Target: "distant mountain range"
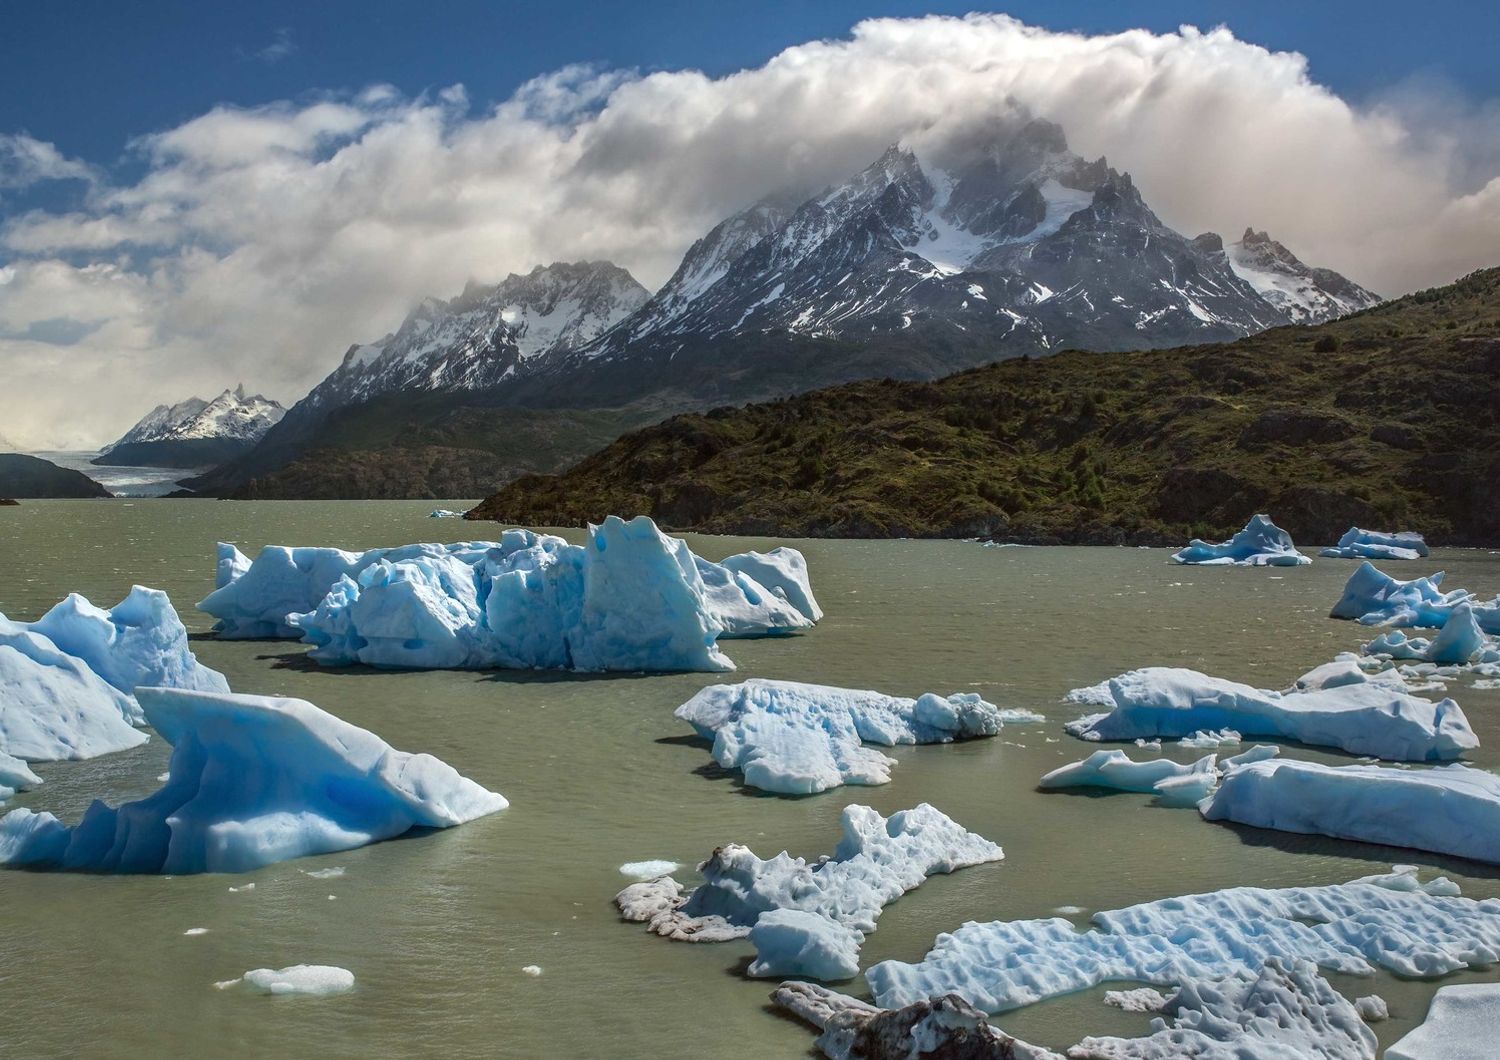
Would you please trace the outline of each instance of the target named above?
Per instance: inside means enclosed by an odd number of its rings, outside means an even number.
[[[482,503],[468,517],[526,526],[576,526],[611,513],[647,514],[669,530],[799,537],[985,537],[1024,543],[1183,545],[1192,535],[1222,539],[1258,512],[1268,512],[1306,548],[1331,543],[1350,526],[1421,531],[1436,545],[1500,546],[1500,460],[1500,271],[1497,267],[1318,326],[1275,328],[1234,342],[1109,353],[1066,351],[1048,358],[1003,361],[929,382],[876,379],[825,388],[786,399],[678,416],[624,436],[561,474],[522,476]]]
[[[190,468],[212,467],[250,450],[286,413],[284,406],[260,395],[247,395],[242,384],[208,401],[195,396],[173,405],[159,405],[91,462],[97,465]]]
[[[1309,267],[1269,236],[1251,231],[1229,247],[1214,233],[1188,238],[1162,224],[1127,174],[1070,152],[1059,126],[1039,121],[928,157],[898,144],[849,180],[802,202],[769,198],[723,221],[690,248],[675,274],[654,295],[609,262],[554,264],[485,288],[472,286],[453,301],[426,300],[390,336],[349,349],[341,364],[251,450],[191,484],[204,492],[244,496],[460,496],[486,491],[521,472],[556,470],[627,429],[682,410],[770,397],[866,377],[929,378],[981,363],[1072,348],[1112,351],[1227,340],[1288,323],[1315,323],[1376,304],[1380,298],[1330,270]]]

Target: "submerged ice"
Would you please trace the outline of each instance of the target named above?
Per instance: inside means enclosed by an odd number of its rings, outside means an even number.
[[[800,552],[785,548],[733,556],[717,564],[693,555],[682,540],[663,535],[651,520],[610,518],[590,528],[584,546],[524,530],[507,530],[499,542],[409,546],[354,554],[334,549],[267,549],[249,566],[230,557],[218,589],[199,605],[218,618],[222,636],[298,636],[315,646],[310,656],[323,664],[416,668],[525,668],[582,670],[719,671],[734,669],[716,645],[720,639],[776,635],[806,629],[821,617]]]
[[[721,845],[699,868],[705,882],[685,895],[678,882],[666,876],[627,887],[615,898],[625,919],[647,923],[651,931],[676,940],[718,942],[748,936],[758,953],[748,972],[753,976],[800,975],[821,979],[845,979],[857,974],[859,947],[888,903],[920,885],[927,876],[1004,858],[1000,847],[959,825],[926,803],[885,817],[866,806],[848,805],[841,815],[842,836],[832,856],[812,863],[784,852],[765,860],[739,844]]]
[[[1216,544],[1197,539],[1171,557],[1178,564],[1233,566],[1294,566],[1307,564],[1312,561],[1297,550],[1289,534],[1274,524],[1267,515],[1257,514],[1228,541]]]
[[[869,691],[774,680],[756,679],[733,685],[714,685],[703,689],[676,710],[675,716],[690,723],[700,736],[713,742],[712,754],[720,766],[741,771],[746,785],[781,794],[806,794],[824,791],[847,783],[872,785],[888,783],[894,760],[866,745],[930,744],[998,734],[1005,713],[973,693],[942,697],[928,692],[915,700]]]
[[[0,863],[100,872],[149,873],[245,872],[281,860],[354,848],[421,828],[444,828],[504,809],[507,800],[465,778],[435,757],[396,751],[378,737],[300,700],[142,687],[137,693],[149,723],[173,748],[167,782],[151,796],[114,808],[96,800],[71,829],[50,814],[16,810],[0,819]]]
[[[1154,737],[1181,738],[1201,730],[1228,728],[1249,738],[1278,738],[1396,761],[1429,761],[1455,759],[1479,743],[1457,702],[1447,698],[1436,703],[1411,695],[1395,682],[1370,678],[1351,665],[1337,685],[1283,693],[1261,689],[1181,668],[1151,667],[1123,674],[1089,690],[1075,690],[1070,699],[1113,704],[1109,711],[1082,717],[1064,726],[1069,733],[1087,740],[1129,740]]]
[[[891,1008],[952,992],[986,1012],[1000,1012],[1112,981],[1132,981],[1164,986],[1258,975],[1270,958],[1309,961],[1326,971],[1370,976],[1378,967],[1411,978],[1435,978],[1462,968],[1489,965],[1500,955],[1500,900],[1475,901],[1461,897],[1455,884],[1441,877],[1422,885],[1410,866],[1338,885],[1273,889],[1244,887],[1161,900],[1095,914],[1090,930],[1080,931],[1064,918],[968,924],[940,936],[920,963],[888,961],[870,967],[865,976],[878,1005]]]

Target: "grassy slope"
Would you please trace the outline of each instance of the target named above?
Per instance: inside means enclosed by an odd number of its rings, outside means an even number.
[[[573,525],[611,513],[648,513],[672,529],[822,536],[996,536],[1011,540],[1156,543],[1179,542],[1189,533],[1224,535],[1259,509],[1307,540],[1331,538],[1352,523],[1417,529],[1442,542],[1500,544],[1500,270],[1485,270],[1447,287],[1412,295],[1329,325],[1281,328],[1232,343],[1128,353],[1067,352],[1039,360],[1008,361],[925,383],[878,380],[837,386],[779,401],[685,416],[624,436],[560,476],[525,475],[485,501],[471,516],[532,525]]]

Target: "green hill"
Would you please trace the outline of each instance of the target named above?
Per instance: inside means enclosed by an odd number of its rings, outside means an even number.
[[[1489,269],[1328,324],[1276,329],[1230,343],[1124,353],[1063,352],[1047,358],[1005,361],[925,383],[876,380],[835,386],[782,400],[680,416],[624,436],[560,475],[524,475],[483,502],[468,517],[529,525],[575,525],[610,514],[649,514],[670,529],[786,536],[987,536],[1027,542],[1180,543],[1189,535],[1224,536],[1260,510],[1309,543],[1331,540],[1350,525],[1420,530],[1436,543],[1500,545],[1500,269]]]

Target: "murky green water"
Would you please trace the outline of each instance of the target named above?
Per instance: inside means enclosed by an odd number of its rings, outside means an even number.
[[[1191,811],[1151,808],[1147,796],[1040,795],[1033,784],[1043,772],[1093,749],[1061,734],[1061,723],[1080,712],[1058,702],[1064,691],[1142,664],[1180,664],[1274,688],[1369,636],[1362,628],[1324,618],[1353,564],[1334,560],[1286,571],[1171,568],[1159,549],[987,549],[961,542],[802,542],[827,619],[806,637],[728,644],[742,675],[830,682],[908,694],[973,690],[1002,705],[1039,708],[1047,725],[1008,728],[998,740],[900,750],[892,784],[792,800],[750,795],[718,771],[670,711],[713,677],[334,672],[307,667],[296,644],[198,641],[194,649],[242,692],[300,695],[410,751],[429,751],[512,800],[508,811],[454,830],[271,867],[242,877],[116,878],[0,871],[0,1056],[160,1055],[745,1057],[806,1054],[812,1034],[767,1009],[768,983],[743,978],[749,946],[671,944],[615,917],[620,863],[656,857],[694,864],[721,841],[745,841],[761,854],[829,852],[842,806],[863,801],[886,813],[926,800],[1006,848],[1006,861],[936,878],[888,908],[863,958],[919,959],[937,933],[969,920],[1044,916],[1063,904],[1092,910],[1227,886],[1339,882],[1403,861],[1442,866],[1474,897],[1500,896],[1500,871],[1404,851],[1210,825]],[[110,605],[136,582],[168,590],[194,632],[210,624],[190,606],[212,587],[214,541],[371,546],[485,534],[486,526],[426,519],[434,502],[102,502],[36,502],[0,511],[0,612],[29,620],[71,590]],[[169,749],[155,740],[136,752],[38,768],[47,784],[12,801],[76,818],[93,796],[115,801],[153,790]],[[1090,1033],[1141,1033],[1148,1020],[1103,1006],[1102,989],[1017,1011],[998,1021],[1013,1033],[1057,1048]],[[344,965],[358,976],[354,994],[330,999],[273,999],[212,988],[250,968],[304,962]],[[1376,1027],[1385,1045],[1420,1020],[1434,986],[1381,977],[1337,985],[1387,996],[1395,1018]],[[1404,568],[1412,576],[1445,566],[1451,585],[1500,591],[1500,554],[1452,551]],[[1500,693],[1451,685],[1484,743],[1500,750]],[[711,559],[767,542],[699,537],[692,547]],[[303,871],[334,866],[347,874],[319,881]],[[1493,769],[1500,754],[1487,747],[1474,760]]]

